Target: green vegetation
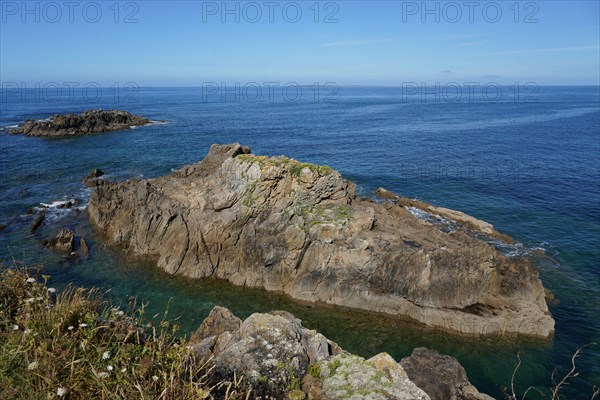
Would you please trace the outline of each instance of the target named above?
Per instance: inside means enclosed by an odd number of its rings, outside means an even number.
[[[304,218],[304,229],[307,233],[313,226],[321,224],[332,224],[341,225],[349,219],[351,208],[347,206],[332,204],[327,204],[325,205],[317,205],[313,206],[309,205],[302,205],[289,208],[284,211],[284,214],[289,217],[292,216],[298,216]]]
[[[332,376],[334,375],[338,368],[342,366],[341,360],[337,358],[328,363],[329,373],[329,375]]]
[[[276,366],[276,370],[284,372],[285,380],[283,390],[286,392],[290,392],[295,391],[300,389],[302,385],[302,379],[297,377],[291,364],[283,361],[279,360]]]
[[[0,399],[50,399],[54,398],[77,399],[94,398],[117,399],[237,399],[251,398],[241,379],[234,378],[232,382],[219,380],[214,377],[208,362],[196,359],[184,340],[174,338],[177,326],[166,320],[166,315],[148,320],[144,318],[144,306],[131,305],[131,311],[125,312],[113,307],[96,291],[70,287],[59,294],[56,290],[47,286],[48,276],[37,277],[35,270],[14,266],[10,268],[0,267]]]
[[[256,198],[254,198],[254,192],[257,186],[256,182],[252,182],[254,183],[249,184],[245,192],[245,195],[242,204],[246,207],[251,208],[255,205]]]
[[[321,367],[317,364],[312,364],[308,366],[308,373],[311,375],[315,378],[319,378],[321,374]]]
[[[270,166],[280,167],[286,169],[293,177],[299,177],[303,169],[307,168],[314,174],[318,176],[326,176],[332,173],[333,169],[327,165],[321,166],[310,163],[303,163],[284,156],[273,157],[271,158],[264,156],[258,156],[246,154],[236,156],[240,161],[252,164],[258,164],[261,169],[262,170]]]

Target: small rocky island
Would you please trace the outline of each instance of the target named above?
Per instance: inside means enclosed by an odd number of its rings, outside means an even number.
[[[153,260],[167,272],[194,278],[215,277],[238,285],[285,293],[298,301],[331,305],[406,319],[454,333],[473,335],[523,335],[547,338],[554,332],[554,321],[547,308],[544,289],[535,266],[526,258],[512,258],[505,256],[484,238],[503,238],[491,225],[459,212],[410,201],[385,190],[379,190],[380,200],[355,196],[355,186],[329,167],[303,163],[284,157],[253,156],[247,146],[232,145],[213,145],[205,159],[160,178],[120,182],[97,181],[88,209],[90,220],[110,243],[125,247],[132,256]],[[450,224],[436,224],[435,218],[448,220]],[[437,211],[445,216],[428,219],[420,215],[436,216]]]
[[[44,137],[65,137],[85,135],[105,132],[130,129],[135,126],[141,126],[149,124],[151,121],[143,117],[133,115],[129,112],[118,110],[89,110],[79,114],[55,115],[46,120],[29,120],[15,128],[9,130],[9,133],[16,134],[22,134],[27,136]]]

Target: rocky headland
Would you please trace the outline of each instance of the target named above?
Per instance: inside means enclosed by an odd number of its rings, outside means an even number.
[[[380,353],[367,360],[347,352],[318,332],[303,327],[302,322],[286,311],[276,311],[269,313],[255,313],[243,321],[234,315],[226,308],[216,306],[189,340],[189,346],[197,360],[211,360],[216,375],[226,378],[234,375],[243,376],[253,388],[256,394],[267,394],[275,398],[329,400],[355,399],[372,400],[493,400],[488,396],[481,393],[469,382],[464,368],[455,359],[424,348],[416,348],[411,355],[398,363],[388,353]]]
[[[129,129],[134,126],[141,126],[149,124],[151,121],[140,116],[133,115],[128,112],[119,110],[89,110],[79,114],[55,115],[46,120],[29,120],[15,128],[9,130],[9,133],[40,137],[62,137],[75,136]]]
[[[524,335],[546,338],[554,332],[554,322],[545,303],[543,287],[536,269],[528,259],[506,257],[482,237],[504,238],[491,225],[462,213],[414,202],[409,204],[402,198],[386,191],[378,191],[386,199],[378,201],[355,196],[355,186],[329,167],[303,163],[284,157],[253,156],[247,146],[232,145],[213,145],[205,159],[160,178],[128,181],[119,183],[97,180],[88,208],[89,219],[109,243],[125,247],[130,255],[154,261],[167,272],[194,278],[218,278],[239,285],[281,292],[299,301],[326,304],[417,321],[427,326],[467,335]],[[453,222],[452,229],[415,216],[414,207],[432,213],[441,213]]]

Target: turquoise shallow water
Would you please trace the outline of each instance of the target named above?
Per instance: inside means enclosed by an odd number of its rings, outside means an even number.
[[[471,380],[482,390],[502,398],[502,386],[508,386],[518,351],[524,356],[517,384],[521,389],[530,385],[548,386],[554,366],[569,366],[571,354],[580,346],[600,340],[600,90],[596,87],[542,87],[533,103],[502,101],[425,102],[403,98],[400,88],[347,88],[323,104],[306,95],[299,101],[224,102],[214,99],[203,103],[201,89],[141,89],[129,104],[117,103],[109,96],[94,103],[79,98],[52,101],[1,93],[0,126],[14,125],[28,118],[41,119],[56,113],[78,112],[88,108],[120,108],[168,123],[88,137],[52,140],[12,136],[0,131],[0,224],[9,225],[0,235],[0,256],[5,262],[14,259],[43,263],[55,286],[71,284],[108,289],[115,301],[126,303],[132,295],[149,302],[149,313],[162,312],[170,301],[170,316],[180,316],[184,334],[192,331],[215,304],[225,305],[241,316],[274,309],[287,309],[347,349],[367,357],[384,350],[398,359],[409,354],[414,346],[423,345],[457,357],[466,368]],[[360,193],[368,195],[379,186],[441,206],[458,209],[490,222],[499,230],[516,238],[523,246],[506,250],[521,254],[531,249],[544,249],[547,256],[536,258],[545,285],[561,302],[550,307],[557,322],[555,338],[547,342],[525,340],[469,339],[424,331],[383,318],[342,311],[308,307],[271,294],[232,287],[223,283],[191,281],[167,276],[149,265],[127,263],[117,249],[105,248],[89,227],[84,212],[50,210],[50,223],[36,235],[29,235],[30,208],[74,197],[86,201],[90,193],[80,182],[91,169],[101,167],[114,179],[157,176],[202,159],[211,143],[239,142],[250,146],[255,154],[287,155],[301,160],[330,165],[358,184]],[[45,250],[38,242],[65,225],[73,228],[93,246],[87,259],[69,260]],[[592,384],[600,386],[600,348],[592,345],[578,360],[582,372],[565,393],[569,399],[589,399]]]

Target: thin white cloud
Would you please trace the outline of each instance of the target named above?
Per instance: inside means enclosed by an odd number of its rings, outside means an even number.
[[[475,33],[473,34],[468,34],[450,35],[452,34],[446,35],[437,35],[432,37],[435,39],[446,41],[455,41],[468,39],[472,39],[480,37],[485,36],[485,34]]]
[[[351,46],[355,46],[375,44],[384,43],[390,43],[395,40],[389,39],[376,39],[372,40],[362,39],[364,40],[344,41],[339,41],[326,43],[321,46],[324,47],[332,47]]]
[[[514,50],[493,52],[483,53],[478,54],[478,56],[487,56],[504,55],[527,54],[542,53],[565,52],[587,50],[596,50],[600,48],[600,46],[596,45],[590,45],[588,46],[575,46],[571,47],[549,48],[534,49],[520,50]]]
[[[478,41],[476,42],[467,42],[459,44],[452,46],[454,48],[470,47],[475,46],[480,46],[485,44],[489,42],[483,41]]]

